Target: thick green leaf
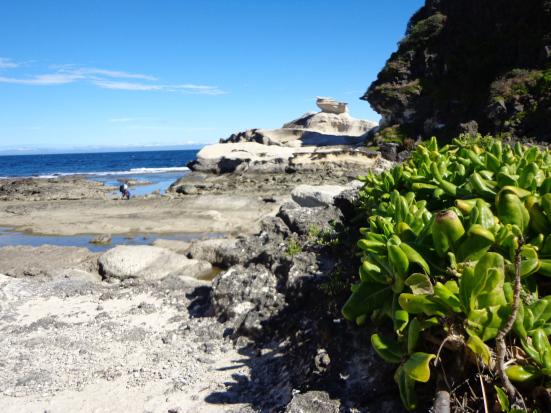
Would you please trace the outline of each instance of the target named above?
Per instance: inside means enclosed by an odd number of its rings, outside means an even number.
[[[477,336],[474,335],[469,337],[467,341],[467,347],[476,355],[482,360],[485,365],[489,365],[491,354],[488,346]]]
[[[394,323],[394,327],[395,331],[399,333],[403,332],[407,325],[409,321],[409,314],[407,311],[401,310],[396,310],[394,313],[393,321]]]
[[[547,296],[533,303],[529,307],[533,317],[532,323],[526,328],[531,329],[534,327],[539,327],[543,325],[551,319],[551,296]]]
[[[535,330],[532,336],[532,342],[535,349],[538,353],[541,361],[542,367],[547,369],[551,369],[551,346],[548,339],[547,335],[542,328]]]
[[[399,388],[400,397],[404,406],[405,406],[407,410],[415,410],[417,406],[417,399],[415,391],[415,381],[410,378],[405,372],[402,366],[397,369],[394,376],[394,379],[397,384]]]
[[[362,315],[369,315],[376,309],[382,307],[387,302],[392,301],[393,293],[390,286],[376,283],[366,282],[361,282],[355,289],[343,307],[342,313],[346,319],[353,320]]]
[[[461,304],[458,297],[454,294],[445,286],[438,281],[434,287],[434,297],[433,299],[446,306],[450,308],[453,312],[459,313],[462,311]]]
[[[417,318],[413,318],[409,324],[408,328],[407,345],[407,350],[408,354],[413,353],[417,344],[420,334],[423,329],[421,324]]]
[[[436,355],[422,352],[416,352],[411,355],[408,360],[404,363],[403,368],[407,376],[413,380],[426,383],[430,378],[430,368],[429,364],[432,359],[436,358]]]
[[[406,255],[410,263],[414,263],[419,265],[425,273],[430,275],[430,270],[429,266],[423,257],[413,248],[409,245],[405,243],[401,243],[399,246]]]
[[[399,246],[395,245],[388,245],[387,249],[388,251],[388,258],[392,269],[395,274],[402,278],[405,276],[409,267],[409,260],[407,256],[404,252]]]
[[[528,366],[512,365],[506,369],[506,373],[508,377],[511,381],[518,382],[522,382],[520,383],[532,381],[540,376],[536,369],[532,367]]]
[[[425,274],[418,273],[414,273],[408,277],[405,281],[406,286],[410,287],[413,294],[433,294],[434,290],[433,291],[433,286],[429,277]]]
[[[386,276],[378,265],[371,263],[369,259],[365,259],[360,267],[359,273],[361,281],[368,281],[383,284],[388,284]]]
[[[499,404],[500,404],[501,410],[502,412],[507,413],[510,411],[510,403],[508,399],[508,397],[503,389],[497,386],[494,386]]]
[[[499,313],[500,306],[487,307],[489,308],[473,310],[469,313],[466,322],[466,328],[470,335],[475,335],[480,337],[484,341],[488,341],[496,336],[503,322],[503,320]]]
[[[401,347],[397,342],[392,339],[387,337],[383,337],[378,334],[373,334],[371,337],[371,342],[374,349],[381,358],[387,362],[396,364],[401,362],[401,360],[405,354],[404,353]]]
[[[500,254],[494,253],[488,253],[479,260],[473,270],[470,268],[465,269],[460,280],[460,298],[466,308],[470,309],[483,308],[494,305],[503,305],[506,303],[503,291],[504,275],[504,259]]]
[[[423,313],[430,316],[433,315],[439,315],[443,316],[446,310],[442,305],[435,302],[431,300],[428,296],[424,295],[417,295],[406,293],[402,293],[399,297],[399,303],[402,309],[403,309],[411,314],[419,314]]]

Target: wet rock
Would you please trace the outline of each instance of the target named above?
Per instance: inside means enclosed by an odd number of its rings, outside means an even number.
[[[237,331],[254,336],[260,334],[263,329],[263,323],[276,315],[283,309],[285,304],[283,295],[277,291],[277,277],[265,267],[258,264],[254,264],[247,267],[237,265],[222,273],[213,281],[213,301],[215,311],[219,318],[228,322]]]
[[[322,412],[327,413],[339,413],[341,404],[339,400],[332,400],[327,392],[320,391],[309,391],[309,392],[294,395],[291,401],[287,406],[285,413],[318,413]]]
[[[170,274],[177,274],[196,278],[211,271],[212,267],[208,262],[188,259],[187,257],[162,248],[151,246],[132,246],[120,245],[108,251],[100,256],[98,260],[100,268],[100,272],[105,278],[122,280],[135,278],[136,279],[151,280],[160,279]]]

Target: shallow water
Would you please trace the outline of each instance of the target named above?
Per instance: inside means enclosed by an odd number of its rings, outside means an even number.
[[[48,235],[38,235],[15,231],[8,228],[0,228],[0,247],[9,246],[22,246],[20,245],[32,246],[51,245],[69,247],[81,247],[86,248],[93,252],[103,252],[117,245],[150,245],[157,239],[163,239],[189,241],[208,238],[218,238],[224,236],[221,234],[214,233],[210,234],[199,233],[175,234],[144,234],[122,235],[113,235],[111,244],[101,245],[91,244],[90,241],[95,235],[91,234],[85,234],[68,236]]]
[[[150,173],[140,173],[134,174],[90,176],[89,179],[99,182],[101,182],[108,186],[120,187],[121,180],[128,179],[150,182],[146,185],[130,186],[129,189],[131,193],[131,196],[143,196],[159,190],[161,194],[165,193],[169,186],[187,173],[184,171],[180,171],[176,172]],[[112,193],[115,196],[120,196],[118,190]]]

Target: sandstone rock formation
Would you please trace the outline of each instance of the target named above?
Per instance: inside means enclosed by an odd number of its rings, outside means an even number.
[[[197,159],[188,165],[193,171],[214,173],[249,172],[283,173],[290,168],[294,170],[305,168],[310,171],[325,168],[330,164],[338,168],[359,169],[358,173],[371,167],[376,154],[364,150],[365,134],[376,126],[374,122],[352,118],[347,112],[345,103],[335,101],[328,98],[319,98],[318,104],[322,111],[315,113],[308,113],[290,122],[284,124],[282,128],[273,130],[259,129],[252,129],[234,134],[217,144],[204,147],[197,155]],[[183,193],[194,193],[194,188],[182,188]]]
[[[322,111],[328,113],[341,114],[347,112],[348,108],[347,107],[347,103],[337,101],[331,98],[323,97],[317,97],[316,104]]]
[[[382,117],[381,128],[399,127],[399,133],[391,134],[399,138],[425,136],[452,137],[460,132],[507,133],[551,141],[551,68],[551,0],[465,0],[460,2],[453,0],[426,0],[424,5],[410,20],[405,37],[363,97]]]

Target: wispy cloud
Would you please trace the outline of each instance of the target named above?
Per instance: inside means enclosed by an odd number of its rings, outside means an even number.
[[[93,81],[93,83],[100,88],[117,90],[138,91],[158,91],[177,92],[179,91],[187,94],[216,95],[221,95],[227,93],[215,86],[186,84],[176,85],[163,85],[131,82],[104,80]]]
[[[37,74],[25,76],[0,76],[0,83],[22,85],[47,86],[69,84],[79,82],[85,82],[103,89],[131,91],[149,91],[178,92],[186,94],[208,95],[215,96],[227,93],[217,86],[190,84],[164,84],[158,83],[158,78],[150,75],[90,67],[81,67],[73,65],[55,65],[49,67],[55,71],[53,73]],[[0,69],[15,69],[21,66],[7,58],[0,58]]]
[[[78,80],[82,79],[82,76],[72,74],[56,73],[51,74],[47,74],[37,75],[29,77],[24,78],[4,77],[0,77],[0,83],[4,83],[26,85],[40,85],[44,86],[51,85],[58,85],[72,83]]]
[[[16,68],[20,65],[19,64],[8,58],[6,58],[0,57],[0,69],[11,69]]]
[[[73,65],[55,65],[51,67],[58,70],[57,71],[64,73],[76,75],[94,79],[95,77],[101,78],[105,77],[109,78],[132,79],[137,79],[150,81],[154,81],[159,80],[153,76],[135,73],[130,73],[123,71],[101,69],[99,68],[76,67]]]

